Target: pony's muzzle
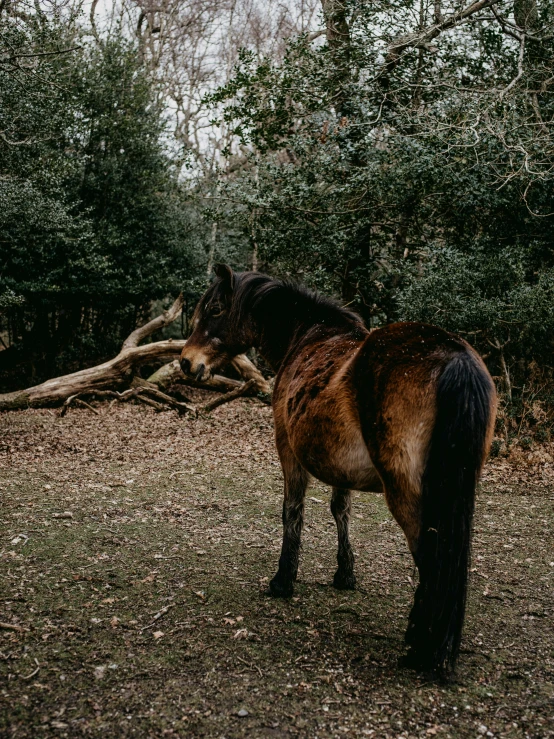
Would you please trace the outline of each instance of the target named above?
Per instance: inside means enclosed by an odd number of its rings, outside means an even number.
[[[194,366],[190,359],[185,358],[180,359],[180,365],[183,372],[186,376],[193,377],[198,382],[206,380],[209,375],[209,372],[207,372],[205,363],[201,363]]]
[[[180,364],[182,370],[185,375],[192,375],[191,370],[192,366],[190,360],[185,358],[182,358]]]

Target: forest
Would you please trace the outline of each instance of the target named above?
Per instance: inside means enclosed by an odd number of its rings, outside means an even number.
[[[5,0],[1,9],[0,256],[0,375],[3,391],[16,390],[115,356],[125,336],[182,292],[186,299],[180,337],[216,261],[291,278],[343,300],[373,328],[398,320],[422,320],[460,333],[484,355],[504,400],[500,421],[506,443],[525,426],[525,439],[547,440],[552,427],[552,338],[554,334],[553,167],[553,7],[540,1],[454,3],[292,0],[263,7],[252,0],[170,2],[155,6],[127,0],[103,6],[71,0],[33,5]]]

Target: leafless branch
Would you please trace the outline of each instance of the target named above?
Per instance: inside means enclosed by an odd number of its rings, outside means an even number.
[[[514,88],[517,83],[521,78],[523,74],[523,64],[525,48],[525,35],[523,32],[520,36],[520,47],[518,59],[518,69],[517,74],[508,85],[500,94],[500,99],[502,99],[510,90]]]
[[[477,0],[463,9],[446,17],[440,22],[419,31],[411,33],[397,39],[390,44],[387,51],[383,73],[390,73],[399,62],[403,52],[410,48],[428,47],[430,42],[436,38],[442,33],[462,23],[485,8],[489,7],[500,0]]]

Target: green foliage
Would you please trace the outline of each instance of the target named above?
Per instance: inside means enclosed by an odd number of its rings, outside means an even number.
[[[98,356],[112,353],[150,300],[176,294],[191,280],[195,260],[191,240],[191,221],[173,161],[166,149],[166,119],[153,79],[142,64],[136,46],[116,36],[101,44],[89,44],[81,28],[37,15],[25,23],[9,18],[0,28],[2,59],[0,66],[0,234],[0,306],[4,314],[0,327],[9,333],[10,349],[0,353],[0,369],[8,371],[26,358],[40,363],[35,369],[40,377],[85,363]]]
[[[243,55],[234,80],[213,98],[224,107],[223,117],[241,139],[254,147],[251,166],[227,185],[225,213],[251,239],[254,230],[259,253],[268,270],[291,275],[341,297],[361,312],[371,326],[394,320],[425,320],[462,333],[488,355],[493,374],[499,374],[500,352],[490,347],[500,345],[513,375],[522,383],[533,361],[552,367],[554,316],[554,248],[552,206],[554,202],[553,97],[547,94],[552,76],[552,5],[539,2],[544,40],[529,42],[522,67],[518,42],[493,19],[475,22],[444,33],[428,47],[409,48],[387,68],[387,44],[412,32],[415,17],[423,7],[422,27],[432,25],[429,6],[385,1],[378,4],[347,2],[345,15],[350,33],[340,41],[311,47],[304,37],[293,42],[282,65],[258,64],[252,55]],[[457,9],[443,2],[443,16]],[[497,5],[500,14],[509,8]]]
[[[400,317],[423,321],[441,325],[448,329],[468,336],[474,342],[486,348],[487,341],[493,346],[506,344],[508,352],[514,357],[538,360],[547,366],[551,361],[551,338],[554,334],[554,269],[545,269],[534,275],[527,250],[499,250],[495,253],[484,250],[466,253],[450,248],[433,250],[432,259],[426,264],[423,276],[414,275],[399,297]]]

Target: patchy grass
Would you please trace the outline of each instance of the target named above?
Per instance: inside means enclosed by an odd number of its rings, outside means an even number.
[[[553,521],[554,493],[548,461],[538,470],[512,469],[505,460],[489,468],[478,500],[469,612],[456,682],[444,687],[396,667],[413,591],[413,566],[402,535],[379,496],[356,493],[352,528],[360,590],[346,594],[329,587],[335,567],[336,531],[328,507],[328,491],[317,483],[309,492],[301,569],[295,595],[289,602],[270,599],[263,593],[277,566],[280,542],[281,476],[273,446],[270,410],[244,399],[196,420],[133,406],[101,409],[101,417],[76,409],[63,419],[48,411],[9,412],[0,417],[1,581],[0,621],[22,630],[0,629],[0,735],[10,737],[90,736],[185,737],[405,737],[554,737]]]

